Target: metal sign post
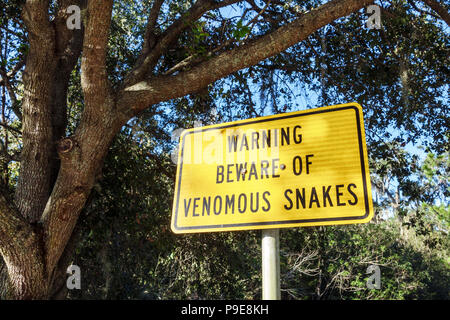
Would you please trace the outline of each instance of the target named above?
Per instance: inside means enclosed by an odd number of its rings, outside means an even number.
[[[280,300],[280,263],[279,256],[280,258],[279,247],[279,229],[266,229],[262,231],[262,241],[261,245],[262,251],[262,300]]]

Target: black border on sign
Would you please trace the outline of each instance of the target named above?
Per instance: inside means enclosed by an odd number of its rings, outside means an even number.
[[[175,229],[180,231],[185,230],[196,230],[220,228],[225,228],[272,225],[276,227],[285,224],[289,224],[334,221],[344,221],[365,219],[369,215],[370,211],[368,197],[367,183],[364,162],[364,157],[361,126],[359,109],[353,105],[346,106],[328,109],[312,111],[303,113],[286,115],[274,118],[255,120],[243,123],[233,123],[211,128],[200,128],[184,133],[180,138],[182,142],[181,148],[180,163],[176,200],[174,227]],[[248,223],[222,224],[212,225],[194,226],[178,227],[177,222],[179,203],[182,171],[183,167],[183,159],[185,136],[195,133],[247,125],[252,124],[279,120],[305,116],[315,114],[346,110],[349,109],[354,109],[356,113],[356,122],[357,126],[360,160],[364,192],[365,210],[364,215],[360,216],[339,217],[331,218],[305,219],[274,221],[268,221]]]

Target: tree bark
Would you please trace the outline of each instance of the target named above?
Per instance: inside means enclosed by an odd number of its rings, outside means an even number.
[[[219,79],[239,70],[256,64],[260,61],[282,52],[297,43],[305,39],[315,31],[340,17],[345,16],[360,9],[374,1],[372,0],[334,0],[303,14],[299,18],[288,24],[283,26],[276,30],[244,45],[220,54],[186,71],[173,76],[161,76],[153,77],[149,80],[139,81],[126,87],[119,93],[118,102],[118,109],[129,117],[131,117],[154,104],[176,98],[199,90]]]
[[[441,5],[438,1],[434,0],[423,0],[423,2],[429,6],[431,8],[446,22],[447,26],[450,26],[450,14],[444,5]]]
[[[9,281],[4,284],[3,297],[18,299],[47,298],[51,294],[50,285],[54,282],[45,266],[45,234],[40,220],[56,179],[59,168],[59,159],[56,147],[56,141],[64,137],[67,124],[67,109],[66,102],[69,77],[81,53],[82,37],[82,30],[69,31],[66,26],[65,9],[72,4],[83,6],[84,0],[59,0],[60,7],[56,19],[50,23],[48,15],[48,1],[29,0],[24,4],[22,16],[29,33],[29,50],[23,77],[24,93],[22,108],[23,112],[22,119],[23,145],[19,180],[15,195],[16,214],[25,220],[27,228],[22,225],[17,228],[29,232],[30,238],[25,241],[14,236],[14,230],[5,231],[5,237],[11,240],[0,246],[0,251],[6,263]],[[0,220],[0,226],[6,222]]]
[[[8,274],[8,282],[4,285],[7,299],[45,299],[48,295],[48,279],[44,264],[44,248],[42,238],[42,233],[39,228],[34,228],[25,220],[22,217],[7,199],[5,195],[0,194],[0,234],[0,253],[5,263]]]

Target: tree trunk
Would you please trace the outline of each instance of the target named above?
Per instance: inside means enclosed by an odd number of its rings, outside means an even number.
[[[24,88],[24,93],[22,107],[22,132],[23,146],[21,154],[21,168],[15,198],[18,209],[31,224],[38,221],[42,213],[50,193],[51,163],[56,156],[53,152],[52,143],[53,139],[52,124],[51,99],[56,66],[54,57],[55,47],[55,32],[45,17],[46,6],[33,4],[24,8],[24,19],[30,31],[29,41],[30,47],[23,76]],[[44,30],[36,30],[40,27]]]
[[[44,264],[44,250],[42,232],[39,227],[34,227],[27,222],[20,214],[4,194],[0,194],[0,221],[3,221],[0,225],[0,254],[3,258],[8,275],[8,281],[3,286],[5,298],[10,299],[43,299],[48,297],[48,279]]]

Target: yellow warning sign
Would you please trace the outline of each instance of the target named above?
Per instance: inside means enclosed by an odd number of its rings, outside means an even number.
[[[184,131],[180,138],[176,181],[171,228],[176,233],[189,233],[293,227],[361,223],[369,222],[373,215],[370,181],[362,109],[358,103],[346,104],[195,128]]]

